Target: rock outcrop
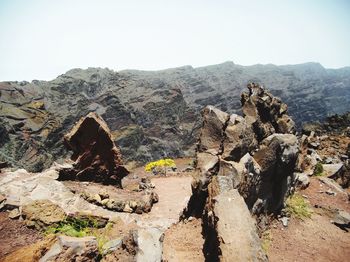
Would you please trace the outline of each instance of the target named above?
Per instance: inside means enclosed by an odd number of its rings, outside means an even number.
[[[212,106],[208,106],[202,111],[203,117],[203,122],[196,154],[196,176],[192,184],[193,193],[186,210],[184,210],[183,217],[193,216],[202,217],[206,241],[204,249],[207,259],[225,261],[226,257],[234,258],[238,261],[247,261],[247,253],[253,261],[267,261],[266,257],[261,249],[256,227],[251,217],[250,213],[262,218],[266,214],[277,214],[284,206],[284,202],[294,189],[294,173],[299,151],[298,138],[294,135],[295,129],[294,123],[287,113],[287,106],[257,84],[248,84],[249,92],[242,94],[242,103],[244,118],[234,114],[229,115]],[[243,220],[236,218],[237,213],[245,215]],[[235,238],[237,231],[241,232],[239,239]]]
[[[78,121],[71,131],[64,137],[65,143],[68,148],[73,151],[71,158],[74,161],[73,168],[62,169],[59,175],[59,180],[70,180],[91,181],[115,185],[121,188],[121,179],[129,173],[123,165],[122,159],[120,151],[115,145],[106,123],[95,113],[90,113],[85,117]]]

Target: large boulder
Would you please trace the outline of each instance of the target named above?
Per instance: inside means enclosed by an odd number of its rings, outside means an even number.
[[[71,158],[74,161],[73,168],[70,168],[61,170],[59,178],[61,180],[72,180],[91,181],[114,185],[121,188],[121,179],[127,175],[128,171],[123,165],[121,153],[114,143],[109,129],[103,119],[95,113],[89,113],[87,116],[79,120],[68,134],[65,135],[64,140],[67,148],[73,151]]]

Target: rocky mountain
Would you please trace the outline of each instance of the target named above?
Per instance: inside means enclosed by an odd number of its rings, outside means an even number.
[[[120,148],[126,162],[143,162],[167,156],[173,157],[192,155],[201,121],[199,111],[209,104],[230,113],[240,113],[240,94],[248,82],[258,82],[267,88],[272,94],[281,98],[289,107],[288,111],[298,126],[305,122],[320,120],[331,114],[342,113],[349,110],[350,94],[350,68],[334,69],[326,69],[316,63],[282,66],[266,65],[242,66],[229,62],[221,64],[197,68],[188,66],[158,71],[144,71],[128,70],[116,72],[102,68],[73,69],[51,81],[13,82],[0,82],[0,162],[6,162],[15,167],[24,167],[32,171],[38,171],[51,165],[53,161],[65,158],[69,155],[63,145],[63,133],[71,128],[78,119],[90,112],[95,112],[103,117],[112,131],[115,141]]]

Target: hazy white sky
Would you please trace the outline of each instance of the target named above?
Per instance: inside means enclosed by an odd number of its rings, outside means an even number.
[[[186,65],[201,66],[219,63],[230,60],[237,64],[248,65],[260,63],[291,64],[315,61],[329,68],[336,68],[350,65],[350,0],[262,0],[258,1],[198,0],[176,0],[172,1],[160,0],[110,0],[0,0],[0,80],[26,80],[39,79],[50,80],[72,68],[107,67],[118,70],[130,68],[152,70]]]

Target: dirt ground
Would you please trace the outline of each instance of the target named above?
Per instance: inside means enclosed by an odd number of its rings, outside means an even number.
[[[167,262],[180,262],[184,261],[199,262],[204,261],[204,256],[202,250],[204,244],[204,240],[201,233],[202,229],[200,219],[194,219],[186,223],[181,222],[169,228],[165,233],[163,245],[163,260]]]
[[[331,195],[324,193],[329,187],[320,182],[317,178],[311,178],[310,186],[305,190],[299,192],[308,200],[313,211],[311,219],[300,220],[292,218],[287,228],[283,227],[279,221],[275,221],[270,232],[271,242],[268,251],[268,255],[271,262],[283,261],[350,261],[350,232],[344,231],[331,223],[332,218],[327,209],[332,208],[342,209],[348,212],[350,211],[350,205],[346,196],[341,194]],[[314,207],[319,205],[319,208]]]
[[[8,217],[8,212],[0,212],[0,259],[12,252],[23,247],[38,241],[42,239],[42,235],[38,231],[30,229],[25,226],[23,222],[21,222],[17,219],[13,220]]]

